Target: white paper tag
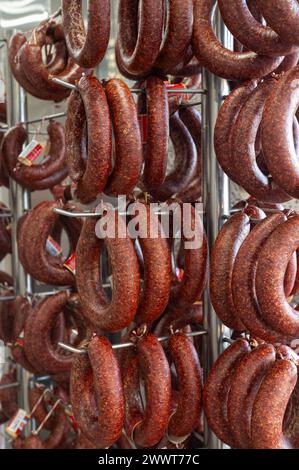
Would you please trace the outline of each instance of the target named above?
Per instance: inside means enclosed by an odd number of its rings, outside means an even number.
[[[22,409],[19,409],[13,417],[12,417],[5,430],[8,435],[14,438],[18,437],[22,431],[25,426],[27,425],[29,418],[29,417],[26,411]]]
[[[31,166],[34,160],[39,157],[42,151],[43,151],[43,147],[39,142],[34,139],[24,148],[24,149],[20,154],[18,157],[18,161],[23,164],[27,166]]]
[[[46,250],[49,255],[54,256],[61,256],[62,254],[62,249],[58,242],[56,242],[50,235],[47,239],[46,244]]]

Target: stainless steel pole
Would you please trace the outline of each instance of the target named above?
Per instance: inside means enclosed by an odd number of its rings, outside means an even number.
[[[30,276],[26,275],[24,270],[18,259],[17,240],[17,223],[19,218],[23,215],[24,211],[30,209],[30,193],[25,190],[15,182],[10,179],[10,208],[13,214],[12,221],[12,272],[14,283],[15,295],[20,295],[24,296],[27,292],[32,293],[32,282]],[[6,74],[9,126],[13,126],[18,122],[27,120],[27,103],[26,94],[13,78],[7,60],[6,67]],[[31,374],[18,365],[17,370],[17,380],[20,384],[18,398],[19,407],[29,410],[28,395],[28,385]],[[11,36],[12,31],[6,31],[7,40]],[[26,427],[25,433],[30,433],[29,427]]]
[[[225,216],[229,214],[230,207],[229,194],[229,181],[220,168],[217,161],[214,148],[214,129],[219,109],[221,105],[223,98],[228,92],[228,88],[227,81],[220,78],[205,70],[203,71],[203,85],[206,90],[206,96],[203,100],[202,108],[203,122],[203,143],[204,149],[203,162],[204,170],[203,185],[205,221],[210,250],[211,251]],[[209,289],[207,288],[205,293],[204,304],[204,327],[208,332],[206,338],[205,359],[206,373],[219,355],[222,350],[224,330],[224,326],[218,318],[211,303],[209,295]],[[228,38],[222,20],[217,10],[214,16],[214,27],[217,35],[223,43],[227,45]],[[205,444],[206,448],[219,449],[223,447],[221,443],[205,423]]]

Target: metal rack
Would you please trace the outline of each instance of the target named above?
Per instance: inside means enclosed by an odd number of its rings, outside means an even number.
[[[204,70],[203,75],[203,89],[167,90],[171,93],[199,94],[203,97],[200,102],[186,103],[182,106],[193,106],[201,104],[202,110],[203,158],[204,220],[210,248],[212,247],[223,222],[230,214],[229,187],[229,180],[219,168],[214,150],[213,135],[215,121],[224,97],[227,93],[227,82]],[[12,270],[14,281],[14,295],[26,295],[30,297],[34,297],[34,281],[23,269],[18,260],[16,237],[17,220],[27,211],[31,208],[30,192],[11,181],[10,186],[10,206],[12,221],[13,252],[12,257]],[[226,340],[225,331],[212,306],[209,297],[208,289],[206,289],[204,300],[204,330],[195,332],[188,336],[196,336],[202,335],[205,339],[205,369],[206,373],[221,351]],[[27,129],[29,125],[47,120],[65,117],[66,113],[62,112],[28,120],[26,93],[18,85],[12,77],[7,62],[6,67],[6,76],[8,103],[8,127],[12,126],[19,122],[23,122]],[[30,385],[31,375],[18,365],[17,382],[14,386],[18,386],[20,406],[29,409],[27,392]],[[230,39],[217,11],[215,17],[215,31],[225,45],[229,45]],[[205,447],[214,449],[222,447],[221,443],[214,435],[209,428],[205,425]],[[73,214],[69,212],[69,216],[82,217],[95,217],[97,214],[84,212]],[[68,84],[56,79],[52,80],[71,89],[76,89],[75,85]],[[60,345],[72,352],[80,353],[81,351],[66,345]],[[131,346],[132,342],[120,345],[113,345],[114,349]],[[143,89],[132,89],[132,93],[142,93]],[[61,209],[55,210],[63,215],[68,215]],[[40,295],[50,295],[56,292],[50,291]],[[160,341],[167,340],[167,337],[161,337]],[[12,33],[7,32],[7,40]]]

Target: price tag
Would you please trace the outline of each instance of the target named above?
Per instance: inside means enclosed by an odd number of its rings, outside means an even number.
[[[75,275],[76,271],[76,254],[74,251],[66,261],[63,266],[67,269],[73,274]]]
[[[146,144],[147,142],[147,136],[148,122],[148,118],[147,114],[140,114],[138,117],[140,129],[142,144]]]
[[[25,148],[20,154],[18,157],[18,161],[23,164],[27,166],[32,166],[32,164],[40,155],[43,150],[43,146],[37,141],[33,139]]]
[[[14,346],[19,346],[17,347],[23,348],[24,346],[24,329],[19,335],[14,344]]]
[[[47,239],[46,244],[46,250],[49,255],[54,256],[61,256],[62,254],[62,249],[58,242],[56,242],[50,235]]]
[[[29,420],[29,417],[26,411],[22,409],[19,409],[16,413],[11,419],[5,429],[6,433],[13,438],[17,438],[21,433],[24,428],[27,424]]]
[[[181,282],[183,279],[184,274],[184,270],[180,268],[176,268],[176,275],[179,282]]]

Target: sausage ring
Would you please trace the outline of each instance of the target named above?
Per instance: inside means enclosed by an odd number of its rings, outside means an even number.
[[[201,299],[202,293],[206,283],[208,250],[207,240],[202,221],[195,208],[191,206],[188,208],[191,212],[183,213],[182,241],[184,244],[184,272],[182,280],[173,287],[170,299],[172,305],[178,308],[184,308],[192,306],[195,302]],[[195,240],[200,245],[193,248],[192,244]],[[191,229],[192,233],[187,231]]]
[[[62,0],[62,23],[65,34],[65,39],[69,53],[75,63],[84,68],[93,68],[101,62],[106,52],[108,45],[110,33],[110,0],[91,0],[89,3],[87,26],[87,31],[86,33],[82,15],[82,0]]]
[[[283,213],[279,213],[270,215],[255,226],[244,241],[237,254],[233,268],[232,285],[233,300],[237,311],[238,316],[249,332],[254,336],[273,343],[283,342],[287,341],[283,336],[264,321],[256,298],[255,287],[256,268],[260,252],[263,245],[274,230],[281,224],[285,222],[286,218]]]
[[[25,220],[21,220],[21,225],[18,231],[18,248],[19,258],[24,264],[25,270],[37,280],[53,285],[72,285],[75,281],[74,276],[67,270],[63,266],[63,259],[58,256],[51,256],[46,249],[46,245],[48,237],[60,218],[59,215],[53,212],[54,207],[60,207],[60,203],[49,201],[42,203],[33,208]],[[70,252],[75,251],[80,232],[81,223],[68,221],[64,226],[68,236],[70,244]]]
[[[46,189],[59,183],[67,177],[67,168],[65,164],[65,138],[63,126],[59,122],[50,121],[48,128],[48,133],[50,141],[50,146],[49,153],[44,162],[40,164],[35,164],[28,166],[18,164],[18,157],[22,150],[24,142],[26,142],[28,136],[26,130],[21,123],[12,128],[5,134],[2,145],[2,152],[5,162],[5,166],[11,178],[23,186],[31,190],[40,189]]]
[[[169,299],[172,279],[171,260],[171,256],[169,246],[167,241],[163,236],[161,225],[157,217],[149,207],[144,204],[137,203],[133,205],[134,211],[138,210],[138,222],[139,226],[138,235],[144,262],[144,284],[135,320],[139,324],[145,323],[150,324],[160,317],[167,305]]]
[[[88,355],[80,355],[75,358],[72,367],[70,389],[72,409],[76,420],[85,437],[99,448],[108,448],[117,441],[121,434],[124,421],[125,406],[121,376],[117,359],[107,338],[103,337],[94,337],[88,347]]]
[[[240,185],[250,194],[263,201],[270,202],[284,202],[290,200],[291,197],[284,191],[274,185],[270,177],[264,174],[257,165],[255,153],[255,146],[258,130],[261,122],[266,99],[268,98],[276,84],[276,80],[272,79],[263,82],[253,91],[242,108],[232,129],[231,146],[232,151],[231,153],[232,163],[235,172],[233,180]]]
[[[223,442],[232,447],[236,447],[236,443],[231,433],[227,416],[227,402],[233,374],[242,358],[246,357],[251,350],[247,341],[243,339],[237,340],[221,354],[212,367],[204,387],[203,394],[204,411],[209,425],[213,431]]]
[[[130,195],[138,183],[141,172],[143,161],[141,138],[136,106],[129,87],[122,80],[116,79],[110,79],[105,85],[105,91],[109,107],[114,132],[115,148],[115,164],[105,189],[105,194],[118,195]]]
[[[284,289],[284,279],[286,270],[290,259],[293,254],[298,248],[299,216],[296,215],[277,227],[275,231],[269,236],[259,254],[256,276],[256,289],[257,299],[260,306],[262,317],[264,321],[282,334],[295,338],[298,338],[299,328],[299,317],[298,313],[288,302],[285,296]]]
[[[137,343],[137,347],[139,368],[140,376],[145,380],[146,402],[146,408],[142,419],[135,427],[132,433],[132,436],[137,446],[145,448],[153,447],[161,440],[166,431],[169,417],[171,401],[171,377],[169,365],[163,349],[156,337],[152,334],[148,333]]]
[[[169,4],[169,8],[165,35],[163,39],[160,51],[156,61],[153,67],[167,75],[174,68],[180,64],[182,57],[184,57],[190,45],[192,36],[193,18],[193,0],[186,0],[183,2],[180,0],[173,0],[168,2]]]
[[[140,277],[138,259],[133,244],[126,231],[126,223],[117,213],[108,209],[105,218],[105,223],[115,226],[116,232],[115,238],[110,238],[99,229],[102,239],[98,238],[95,232],[97,223],[95,219],[85,219],[77,248],[76,269],[76,279],[78,291],[83,308],[83,312],[94,327],[111,332],[120,330],[126,327],[132,322],[138,307],[140,288]],[[100,255],[104,246],[106,246],[110,260],[113,279],[112,299],[110,303],[103,290],[101,278]],[[120,234],[125,234],[124,238]]]
[[[251,425],[251,429],[252,447],[256,449],[289,449],[298,447],[298,430],[296,424],[297,420],[296,411],[298,408],[298,387],[297,383],[298,377],[297,367],[292,360],[287,359],[283,359],[277,361],[267,373],[263,379],[258,392],[256,396],[252,412]],[[285,420],[285,413],[290,403],[292,404],[292,408],[290,416]]]
[[[77,102],[78,96],[72,98],[66,128],[66,145],[67,153],[70,151],[68,158],[68,164],[70,167],[70,173],[78,178],[78,186],[76,192],[77,196],[82,203],[86,204],[95,200],[98,195],[103,192],[111,170],[112,161],[111,160],[112,144],[111,125],[108,104],[104,90],[99,81],[94,77],[87,77],[83,76],[77,85],[84,107]],[[87,147],[87,160],[85,166],[80,160],[82,159],[82,147],[79,141],[83,139],[84,131],[84,125],[81,129],[81,137],[79,129],[74,135],[74,131],[79,123],[84,122],[83,112],[85,112],[85,118],[87,122],[87,132],[88,138]],[[86,170],[83,173],[84,165]],[[73,144],[73,137],[75,140]]]
[[[290,133],[293,126],[293,120],[299,104],[298,93],[299,66],[292,69],[280,78],[276,84],[266,103],[262,121],[262,142],[263,150],[267,165],[275,182],[283,189],[287,191],[293,197],[299,197],[299,165],[297,161],[297,153],[295,148],[294,141]],[[279,168],[276,167],[279,163]]]
[[[285,41],[290,44],[294,44],[299,45],[299,36],[298,32],[299,24],[299,8],[297,0],[258,0],[258,6],[268,25]]]
[[[242,244],[248,235],[250,230],[250,219],[245,213],[241,212],[234,215],[227,221],[218,235],[212,251],[210,281],[210,291],[211,301],[218,316],[224,324],[230,328],[242,331],[245,327],[239,318],[234,304],[232,292],[232,275],[236,256]]]
[[[218,3],[221,15],[226,25],[235,38],[249,50],[264,56],[286,56],[291,53],[295,52],[297,48],[290,43],[284,42],[270,27],[265,26],[255,19],[248,6],[246,0],[233,0],[228,2],[224,0],[218,0]]]
[[[176,333],[169,338],[168,349],[175,366],[179,383],[179,395],[177,407],[174,414],[170,418],[168,426],[168,435],[170,441],[175,441],[179,438],[183,441],[197,427],[201,409],[201,369],[197,353],[195,347],[185,335],[181,333]]]
[[[116,44],[116,54],[118,57],[118,62],[123,69],[131,74],[136,75],[141,74],[145,76],[150,73],[159,54],[163,34],[164,12],[164,0],[144,0],[141,2],[138,0],[120,0],[118,16],[119,20],[119,26]]]
[[[194,52],[199,62],[213,73],[224,78],[236,80],[244,80],[262,77],[270,73],[277,68],[282,61],[284,57],[272,57],[260,56],[252,52],[238,53],[229,50],[223,47],[218,40],[213,30],[210,19],[216,0],[194,0],[194,21],[193,44]]]
[[[157,77],[153,76],[147,79],[146,84],[147,118],[147,141],[145,149],[145,163],[143,173],[143,177],[145,185],[148,190],[159,188],[164,181],[166,176],[168,153],[169,125],[169,114],[167,90],[164,81]]]
[[[249,354],[245,355],[236,368],[231,379],[231,385],[228,396],[227,405],[227,414],[229,426],[233,439],[236,443],[238,448],[242,448],[247,449],[251,448],[251,417],[255,399],[260,385],[265,375],[275,362],[276,358],[276,352],[273,346],[269,344],[262,344],[255,349]]]
[[[197,155],[195,144],[188,130],[181,120],[178,113],[176,113],[170,117],[170,137],[173,143],[175,158],[174,167],[172,171],[166,176],[164,181],[161,186],[155,189],[151,189],[150,193],[157,201],[165,201],[188,187],[196,171]]]
[[[236,173],[232,164],[232,160],[231,155],[232,151],[231,144],[231,139],[232,129],[243,106],[250,95],[256,86],[256,81],[247,81],[237,86],[228,96],[224,101],[219,111],[214,132],[214,146],[218,162],[225,173],[232,179],[234,179]]]

